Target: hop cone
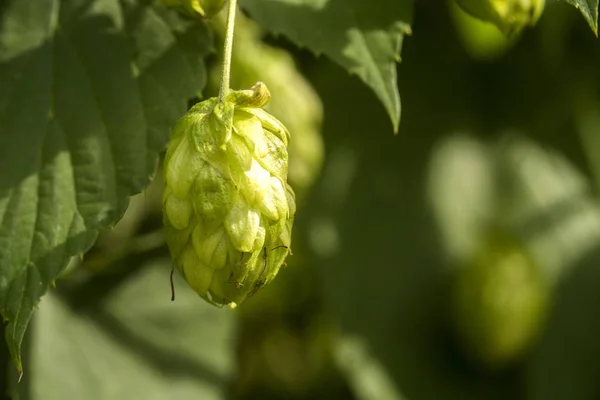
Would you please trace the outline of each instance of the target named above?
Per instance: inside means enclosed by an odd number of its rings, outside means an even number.
[[[520,242],[510,234],[494,231],[486,236],[470,261],[457,271],[453,295],[453,306],[456,328],[466,348],[472,356],[490,368],[502,368],[521,357],[529,348],[543,325],[550,294],[548,286],[538,264],[534,261]]]
[[[274,278],[289,252],[296,197],[287,182],[289,132],[281,123],[261,108],[269,101],[270,95],[265,85],[259,82],[249,90],[231,92],[221,104],[215,97],[195,105],[175,126],[165,159],[164,168],[166,184],[163,200],[164,218],[167,242],[175,265],[193,289],[206,300],[217,305],[228,304],[236,306]]]
[[[541,15],[545,6],[545,0],[455,0],[464,11],[481,20],[494,24],[500,31],[509,36],[517,33],[527,26],[534,26]]]

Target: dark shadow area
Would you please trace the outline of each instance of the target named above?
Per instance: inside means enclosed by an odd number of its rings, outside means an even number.
[[[528,399],[537,400],[556,400],[568,398],[577,399],[600,399],[600,340],[600,267],[600,246],[596,246],[593,250],[569,269],[557,287],[552,312],[543,335],[526,367],[528,382],[527,389]]]

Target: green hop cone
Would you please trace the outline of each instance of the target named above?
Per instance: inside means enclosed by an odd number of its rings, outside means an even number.
[[[458,37],[467,53],[476,60],[481,61],[491,61],[497,59],[507,52],[516,42],[517,36],[508,37],[498,30],[494,25],[480,20],[467,13],[452,0],[450,4],[451,15],[458,34]]]
[[[161,0],[164,5],[178,9],[187,14],[192,16],[199,15],[203,17],[209,18],[217,14],[224,6],[225,0]]]
[[[295,195],[287,181],[289,132],[278,120],[262,109],[270,99],[269,90],[260,81],[249,90],[233,91],[220,103],[217,98],[210,98],[194,106],[176,125],[167,149],[164,165],[166,185],[163,197],[164,219],[167,243],[175,265],[193,289],[206,300],[217,305],[229,304],[233,307],[239,304],[276,276],[290,249],[292,228],[295,211]]]
[[[458,334],[465,348],[474,359],[492,369],[502,368],[521,357],[528,349],[542,327],[549,301],[550,288],[539,267],[520,243],[506,233],[493,232],[485,238],[469,262],[457,270],[454,283],[452,302],[454,323]]]
[[[457,4],[466,12],[479,19],[493,24],[503,33],[508,36],[519,33],[524,27],[535,25],[542,13],[545,6],[545,0],[456,0]]]

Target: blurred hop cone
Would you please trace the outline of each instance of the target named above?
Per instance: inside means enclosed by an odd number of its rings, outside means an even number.
[[[203,17],[209,18],[217,14],[224,6],[225,0],[161,0],[163,4],[181,11],[182,12],[192,16],[199,15]]]
[[[164,170],[166,185],[163,197],[164,219],[167,243],[175,265],[196,292],[212,304],[236,306],[275,277],[289,252],[295,205],[295,195],[287,181],[289,132],[281,123],[261,108],[270,100],[270,92],[260,81],[249,90],[232,91],[221,104],[217,98],[211,98],[195,105],[175,126],[165,155]]]
[[[522,356],[529,347],[542,325],[547,307],[549,294],[549,289],[541,271],[522,246],[516,240],[505,234],[494,232],[485,238],[469,262],[457,270],[453,290],[452,313],[459,338],[463,343],[470,356],[492,369],[501,368]]]
[[[508,36],[519,33],[525,26],[534,26],[542,14],[545,4],[545,0],[456,0],[457,4],[466,12],[479,19],[494,24],[503,33]]]
[[[261,41],[259,28],[251,21],[240,14],[236,19],[236,35],[232,56],[232,87],[248,87],[263,77],[274,99],[265,108],[276,116],[294,133],[289,145],[289,181],[301,201],[318,176],[322,166],[324,151],[324,146],[321,134],[321,127],[323,116],[323,107],[319,96],[296,67],[293,59],[287,51],[270,46]],[[216,64],[211,73],[210,85],[215,91],[219,83],[220,73],[220,66]],[[225,30],[225,18],[217,20],[217,31],[222,41]]]
[[[482,21],[474,17],[467,13],[452,0],[450,4],[451,15],[460,40],[466,52],[474,59],[480,61],[494,61],[506,53],[516,42],[517,36],[508,37],[498,30],[496,26],[490,23]]]

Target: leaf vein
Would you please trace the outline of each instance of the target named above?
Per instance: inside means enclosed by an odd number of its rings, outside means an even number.
[[[104,129],[101,129],[108,144],[108,155],[110,159],[115,180],[117,186],[117,190],[112,191],[112,199],[110,199],[113,205],[118,204],[118,188],[121,183],[121,180],[116,167],[117,167],[115,153],[113,147],[115,145],[108,132],[109,128],[104,111],[97,94],[91,79],[90,73],[82,59],[77,47],[70,36],[67,31],[64,31],[64,35],[72,49],[81,67],[88,79],[89,88],[97,107],[98,113],[100,116]],[[64,132],[68,137],[68,132]],[[110,180],[105,181],[110,183]]]

